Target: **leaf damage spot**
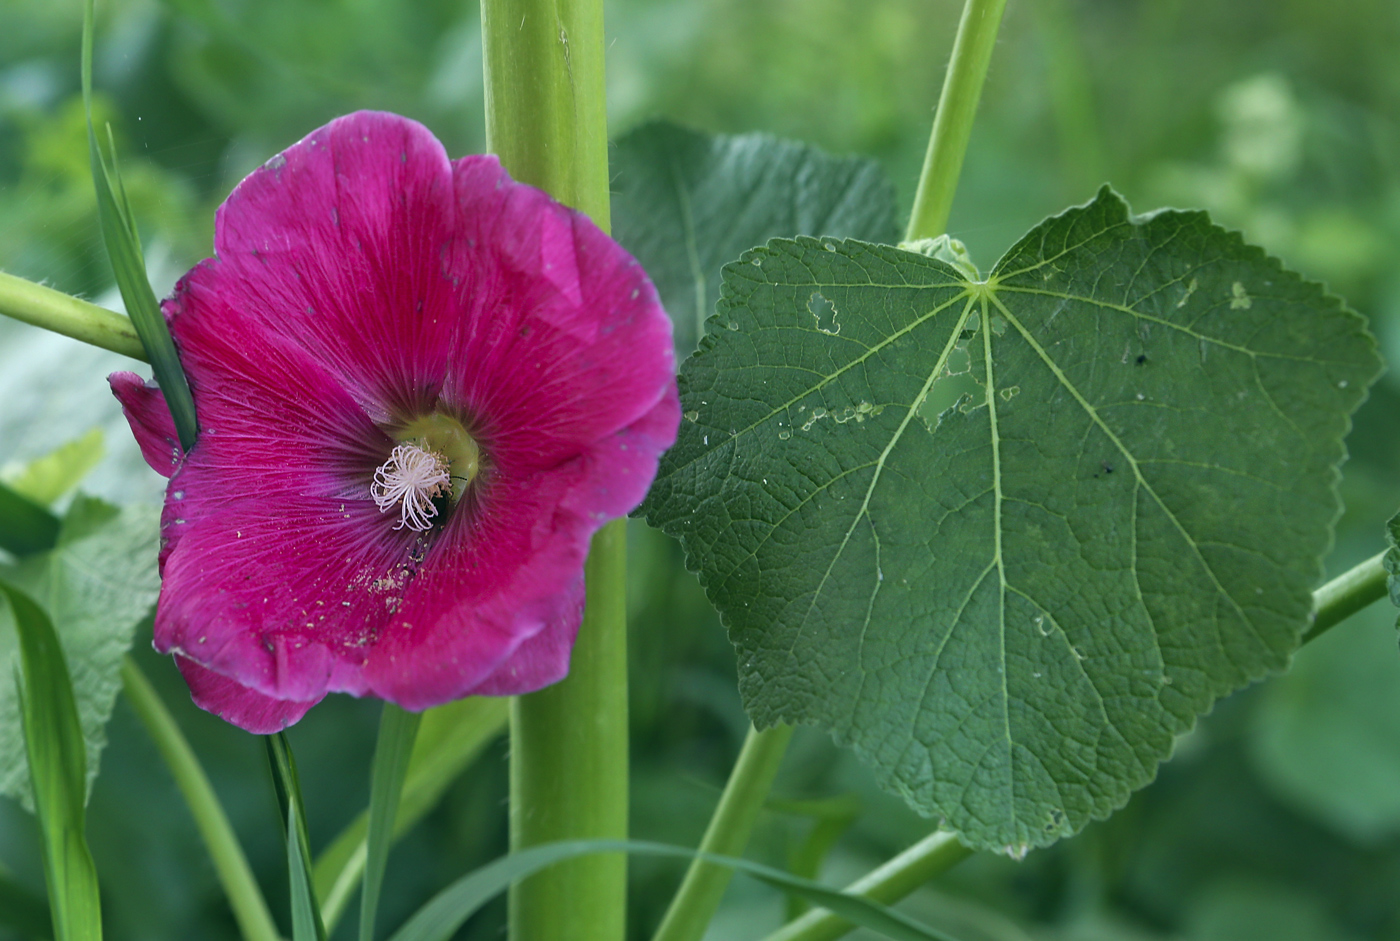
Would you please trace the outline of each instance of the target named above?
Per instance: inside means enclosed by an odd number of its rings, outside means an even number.
[[[1199,280],[1196,278],[1192,278],[1185,292],[1176,305],[1178,309],[1183,308],[1199,287]]]
[[[841,327],[837,319],[838,312],[834,304],[824,296],[821,292],[817,291],[810,295],[807,306],[816,323],[816,328],[819,332],[829,335],[839,335]]]
[[[1230,303],[1231,310],[1244,309],[1249,309],[1253,303],[1252,299],[1248,294],[1243,284],[1236,280],[1232,285],[1232,297]]]

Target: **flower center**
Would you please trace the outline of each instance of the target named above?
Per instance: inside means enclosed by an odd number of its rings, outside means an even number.
[[[408,528],[421,532],[429,529],[439,510],[431,500],[450,489],[450,477],[447,462],[441,455],[413,444],[399,444],[393,450],[388,460],[376,470],[369,491],[381,512],[386,512],[396,505],[400,506],[400,521],[396,529]]]
[[[430,529],[439,510],[434,498],[446,496],[454,503],[459,500],[479,470],[480,454],[478,446],[456,418],[438,412],[413,419],[391,433],[399,441],[384,464],[377,469],[369,492],[382,513],[399,506],[400,520],[395,529],[409,528],[420,533]]]

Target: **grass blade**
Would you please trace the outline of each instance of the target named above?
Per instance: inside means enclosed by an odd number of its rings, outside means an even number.
[[[172,415],[183,448],[187,452],[195,443],[197,428],[193,399],[166,322],[148,279],[142,249],[115,163],[115,151],[108,128],[109,155],[103,153],[91,119],[92,84],[93,0],[85,0],[82,54],[82,86],[87,121],[91,163],[101,231],[119,291]]]
[[[504,731],[508,718],[508,700],[502,697],[470,697],[422,712],[393,830],[394,839],[399,837],[436,806],[443,794],[481,752]],[[368,811],[363,811],[340,833],[315,863],[314,881],[327,929],[332,932],[353,893],[361,883],[367,855]]]
[[[613,852],[694,859],[731,868],[786,892],[794,893],[862,927],[875,930],[896,941],[953,941],[949,936],[921,924],[877,902],[847,894],[812,881],[776,869],[739,858],[700,853],[688,848],[640,841],[586,840],[559,842],[533,847],[501,858],[466,875],[432,898],[390,941],[446,941],[474,913],[509,885],[563,860],[600,853]]]
[[[396,818],[415,738],[421,718],[418,713],[410,713],[391,703],[386,702],[381,713],[381,720],[372,768],[367,843],[367,857],[362,890],[359,941],[373,941],[378,903]]]
[[[48,550],[56,544],[59,532],[59,520],[44,507],[25,497],[6,484],[0,482],[0,547],[18,557]]]
[[[293,932],[293,941],[326,941],[326,933],[311,882],[311,859],[303,801],[294,759],[289,744],[282,732],[264,738],[273,772],[273,780],[285,829],[289,874]]]
[[[102,934],[97,876],[85,837],[86,750],[65,657],[53,625],[42,609],[25,594],[0,583],[0,595],[8,602],[19,638],[22,675],[20,686],[22,722],[36,814],[43,834],[42,846],[55,941],[100,941]]]

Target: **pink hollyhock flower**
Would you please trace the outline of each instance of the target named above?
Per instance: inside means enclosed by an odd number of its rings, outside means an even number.
[[[583,608],[582,566],[593,531],[639,505],[680,422],[669,322],[638,263],[583,216],[507,176],[493,156],[449,160],[439,142],[420,124],[390,114],[362,112],[338,119],[277,156],[238,185],[215,217],[215,255],[184,276],[164,309],[193,392],[201,428],[197,445],[182,453],[160,392],[129,372],[109,379],[149,464],[170,479],[163,518],[162,583],[153,636],[157,650],[173,653],[199,705],[252,732],[267,733],[293,723],[329,691],[378,696],[414,711],[467,695],[525,693],[563,678]]]

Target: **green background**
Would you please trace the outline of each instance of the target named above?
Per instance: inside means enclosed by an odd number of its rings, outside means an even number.
[[[1400,356],[1400,8],[1391,2],[1224,4],[1193,0],[1036,1],[1009,5],[950,226],[984,268],[1030,226],[1110,181],[1139,212],[1163,205],[1202,207],[1370,315],[1385,352]],[[911,911],[980,939],[1400,939],[1400,666],[1391,611],[1376,607],[1300,653],[1290,673],[1230,698],[1179,745],[1157,781],[1115,817],[1018,865],[1000,857],[975,857],[910,901]],[[96,79],[159,292],[209,251],[213,209],[241,175],[334,115],[359,108],[390,108],[427,122],[454,155],[482,148],[481,57],[476,5],[415,0],[113,0],[100,8]],[[959,8],[944,0],[619,0],[608,6],[610,116],[615,135],[657,115],[725,134],[760,130],[879,159],[908,207]],[[731,647],[671,540],[634,523],[633,624],[634,836],[695,842],[744,732]],[[9,0],[0,14],[0,268],[116,306],[98,236],[77,87],[80,5],[66,0]],[[174,786],[128,707],[119,700],[89,815],[110,938],[233,939],[233,923]],[[158,501],[161,482],[143,465],[105,388],[104,374],[130,362],[12,323],[0,323],[0,464],[32,458],[101,424],[108,454],[84,486],[117,502]],[[504,850],[505,746],[497,744],[393,855],[383,908],[386,924],[399,920],[445,882]],[[261,743],[191,708],[169,663],[140,656],[198,747],[277,911],[285,911],[285,875]],[[874,787],[869,773],[816,732],[800,732],[774,793],[787,799],[857,795],[863,812],[826,860],[824,876],[844,882],[906,845],[930,826]],[[312,844],[324,845],[365,802],[377,704],[338,699],[317,709],[291,733],[310,803]],[[1384,377],[1355,421],[1333,571],[1379,551],[1400,475],[1400,385]],[[786,904],[770,890],[741,882],[729,893],[711,937],[744,941],[778,924]],[[15,802],[0,802],[0,866],[42,892],[36,827]],[[632,865],[637,938],[658,919],[680,868],[648,859]],[[779,863],[807,837],[812,819],[775,811],[765,816],[752,855]],[[501,907],[467,925],[462,938],[498,938]]]

